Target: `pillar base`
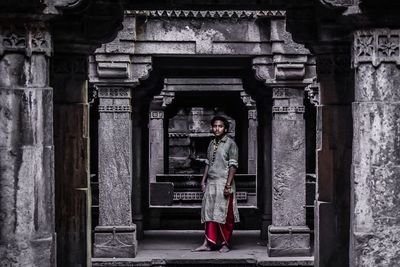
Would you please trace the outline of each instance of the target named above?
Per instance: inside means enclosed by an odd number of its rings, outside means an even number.
[[[261,240],[262,240],[266,241],[268,238],[268,228],[271,224],[271,215],[265,214],[263,214],[261,218],[261,227],[260,236]]]
[[[94,257],[99,258],[134,258],[137,253],[136,226],[135,224],[130,226],[97,226],[95,229],[94,256]]]
[[[270,225],[268,228],[268,252],[270,257],[281,256],[308,256],[311,254],[310,243],[310,229],[306,226],[274,226]]]

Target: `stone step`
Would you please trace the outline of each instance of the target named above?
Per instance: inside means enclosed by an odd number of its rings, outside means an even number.
[[[92,266],[97,267],[115,266],[122,267],[146,267],[144,266],[159,267],[163,266],[170,267],[187,267],[191,266],[198,267],[202,266],[209,267],[225,266],[226,267],[257,267],[266,266],[270,267],[285,266],[291,266],[304,267],[313,266],[314,262],[314,257],[268,257],[267,248],[264,241],[259,240],[259,231],[248,230],[234,231],[231,251],[227,253],[219,253],[218,251],[204,252],[191,252],[192,249],[200,245],[203,240],[204,232],[195,230],[191,231],[173,230],[157,230],[155,231],[145,231],[145,235],[144,239],[139,241],[138,255],[134,258],[117,259],[109,258],[92,258]]]

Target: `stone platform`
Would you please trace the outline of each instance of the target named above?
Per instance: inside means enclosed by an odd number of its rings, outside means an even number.
[[[113,259],[97,258],[92,258],[92,266],[116,266],[120,267],[137,266],[145,267],[149,266],[156,267],[166,266],[170,267],[175,266],[183,267],[196,266],[198,267],[203,266],[212,267],[216,266],[237,267],[245,267],[266,266],[270,267],[281,266],[313,266],[314,262],[314,257],[269,257],[267,253],[267,248],[265,243],[259,240],[259,231],[234,231],[231,251],[227,253],[219,253],[218,251],[206,252],[191,252],[192,249],[200,245],[203,240],[203,231],[173,231],[145,231],[145,235],[144,240],[139,241],[138,253],[136,258]]]

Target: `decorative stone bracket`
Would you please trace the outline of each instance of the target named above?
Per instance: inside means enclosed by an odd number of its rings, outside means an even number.
[[[308,55],[287,56],[283,55],[271,57],[257,57],[253,59],[253,69],[255,73],[256,78],[261,81],[264,81],[266,85],[271,85],[278,86],[279,84],[284,85],[288,83],[297,83],[300,85],[306,85],[312,83],[315,76],[315,63],[314,58]]]
[[[320,85],[317,81],[317,79],[314,79],[314,82],[306,87],[305,90],[306,91],[311,104],[315,105],[313,106],[318,106],[320,103]]]
[[[91,82],[96,83],[106,82],[111,79],[114,84],[117,81],[123,83],[130,83],[136,85],[142,80],[146,80],[149,76],[152,69],[152,58],[149,56],[134,56],[127,54],[95,54],[95,56],[90,57],[89,64],[90,64],[89,71],[89,77]]]

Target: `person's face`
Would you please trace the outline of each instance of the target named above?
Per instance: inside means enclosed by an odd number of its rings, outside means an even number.
[[[216,137],[220,137],[224,135],[226,133],[226,129],[224,124],[223,121],[217,120],[213,123],[212,129],[213,133]]]

